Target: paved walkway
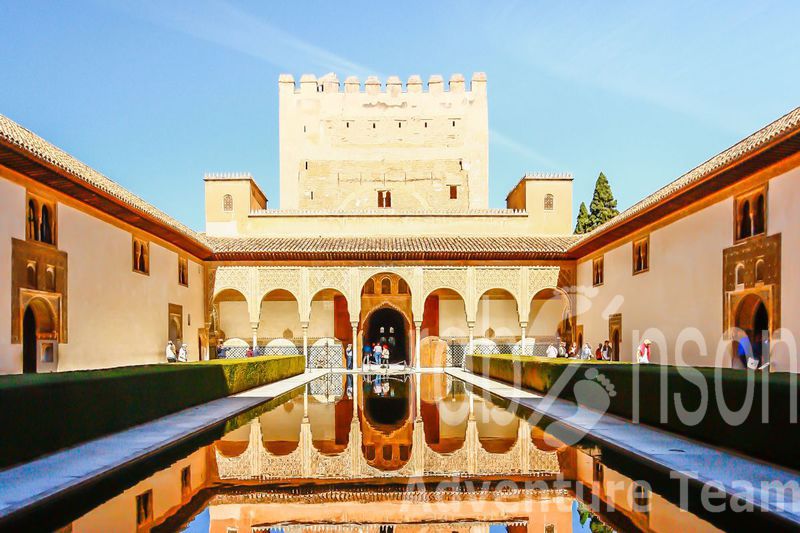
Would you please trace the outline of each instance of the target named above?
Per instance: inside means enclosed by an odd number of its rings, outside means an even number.
[[[31,507],[44,504],[54,497],[98,481],[124,466],[129,466],[144,460],[165,449],[188,439],[231,417],[246,411],[268,400],[292,390],[328,373],[327,369],[309,369],[303,374],[180,411],[141,425],[58,452],[4,471],[0,472],[0,526],[14,514]]]
[[[673,472],[673,477],[686,479],[690,482],[722,488],[729,496],[734,495],[796,526],[800,525],[800,473],[712,447],[705,444],[648,426],[636,424],[619,417],[594,411],[565,400],[545,398],[541,395],[527,391],[459,369],[447,368],[447,373],[499,397],[553,419],[566,428],[587,436],[598,443],[626,455],[634,457],[641,463],[664,472]]]

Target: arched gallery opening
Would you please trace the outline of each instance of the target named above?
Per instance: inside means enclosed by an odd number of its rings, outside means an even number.
[[[542,342],[551,342],[556,337],[561,337],[562,342],[572,342],[569,301],[567,295],[561,290],[554,288],[547,288],[536,293],[531,300],[528,317],[528,326],[526,336],[534,338]]]
[[[413,351],[413,328],[411,320],[411,294],[408,283],[399,275],[388,273],[381,273],[373,276],[367,280],[362,288],[361,321],[361,347],[378,343],[388,346],[390,355],[389,362],[411,364]]]

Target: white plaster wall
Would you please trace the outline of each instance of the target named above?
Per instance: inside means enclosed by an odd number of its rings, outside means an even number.
[[[496,337],[508,337],[521,335],[521,329],[519,323],[519,316],[516,301],[512,299],[496,299],[482,298],[479,302],[476,319],[475,333],[475,337],[483,337],[488,328],[493,328]]]
[[[252,334],[250,327],[249,315],[246,301],[224,301],[218,303],[219,309],[219,314],[220,328],[224,332],[226,339],[239,338],[249,343],[251,342]]]
[[[528,326],[526,332],[526,337],[545,336],[551,336],[555,335],[564,314],[565,308],[564,302],[560,299],[551,299],[545,300],[533,299],[531,303]]]
[[[630,360],[638,344],[635,340],[647,336],[653,340],[652,354],[654,361],[676,363],[674,355],[679,334],[687,328],[697,328],[708,349],[693,343],[685,344],[682,351],[685,364],[713,367],[715,353],[722,334],[723,315],[722,276],[722,250],[732,245],[733,199],[729,198],[652,232],[650,236],[650,271],[636,275],[632,275],[632,246],[630,241],[606,252],[604,256],[604,285],[592,289],[592,261],[579,261],[577,275],[579,288],[585,296],[579,298],[577,323],[584,325],[584,340],[594,346],[608,338],[608,314],[622,313],[621,360]],[[658,345],[660,337],[666,341],[666,349]],[[653,331],[645,332],[650,328],[657,328],[660,333]]]
[[[781,233],[781,326],[785,331],[774,339],[771,357],[773,370],[796,370],[800,366],[796,354],[797,343],[800,339],[800,277],[800,253],[796,244],[800,241],[800,213],[797,208],[800,204],[800,169],[795,169],[770,181],[768,192],[768,212],[767,231],[770,235]]]
[[[302,333],[297,302],[293,300],[287,301],[280,301],[264,300],[261,305],[261,312],[258,333],[259,338],[282,338],[285,330],[290,329],[295,337],[302,337]]]
[[[12,238],[25,239],[25,207],[26,193],[25,188],[4,179],[0,179],[0,237],[0,293],[0,374],[22,372],[22,344],[11,344],[11,298]]]
[[[442,337],[467,337],[469,333],[466,318],[464,302],[459,299],[448,300],[446,299],[439,299],[439,335]]]
[[[168,304],[172,303],[183,306],[183,338],[189,347],[190,360],[198,360],[198,327],[203,327],[203,277],[201,265],[191,260],[189,264],[189,287],[180,286],[177,276],[178,254],[151,241],[150,248],[150,275],[133,272],[131,262],[131,233],[66,205],[58,204],[58,246],[68,254],[68,343],[59,347],[59,370],[68,370],[163,362],[168,333]]]

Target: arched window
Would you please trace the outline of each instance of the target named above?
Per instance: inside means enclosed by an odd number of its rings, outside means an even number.
[[[755,269],[755,281],[758,283],[764,282],[765,274],[764,269],[765,271],[765,263],[763,259],[756,260]]]
[[[233,199],[232,195],[226,193],[223,197],[223,211],[225,212],[229,212],[233,211]]]
[[[49,244],[53,244],[52,234],[51,227],[51,217],[50,210],[46,204],[42,206],[41,214],[40,233],[41,241]]]
[[[27,271],[27,279],[28,285],[32,288],[37,288],[37,281],[36,262],[29,262],[26,269]]]
[[[744,283],[744,277],[745,269],[743,264],[739,264],[736,266],[735,273],[735,283],[737,286],[745,284]]]
[[[764,233],[765,229],[765,202],[764,195],[760,194],[757,198],[755,204],[755,212],[753,218],[753,235]]]
[[[409,288],[407,283],[404,279],[400,279],[398,283],[398,293],[401,294],[408,294],[409,292]]]
[[[367,295],[375,294],[375,284],[373,279],[368,279],[364,287],[364,294],[369,294]]]
[[[554,197],[553,195],[549,193],[545,195],[544,200],[544,210],[548,210],[549,211],[554,209]]]
[[[35,240],[39,240],[39,226],[38,207],[36,201],[30,198],[28,202],[27,228],[28,239]]]
[[[740,211],[739,234],[739,239],[743,239],[752,236],[752,220],[750,210],[750,204],[749,200],[745,200],[741,205]]]
[[[388,278],[383,278],[381,281],[381,293],[384,294],[391,294],[391,280],[387,277]]]

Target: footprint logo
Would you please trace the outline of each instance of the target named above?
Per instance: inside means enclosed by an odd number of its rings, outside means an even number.
[[[585,379],[578,381],[573,388],[573,394],[578,404],[594,409],[604,414],[610,405],[612,397],[616,396],[616,392],[613,384],[602,374],[596,368],[589,368],[584,374]]]
[[[561,420],[552,422],[546,427],[546,431],[568,445],[578,444],[585,434],[593,429],[608,409],[611,403],[611,398],[617,395],[614,386],[607,377],[594,368],[589,368],[584,372],[583,379],[579,379],[573,386],[573,395],[578,406],[583,408],[575,411]],[[547,406],[542,405],[546,410]]]

